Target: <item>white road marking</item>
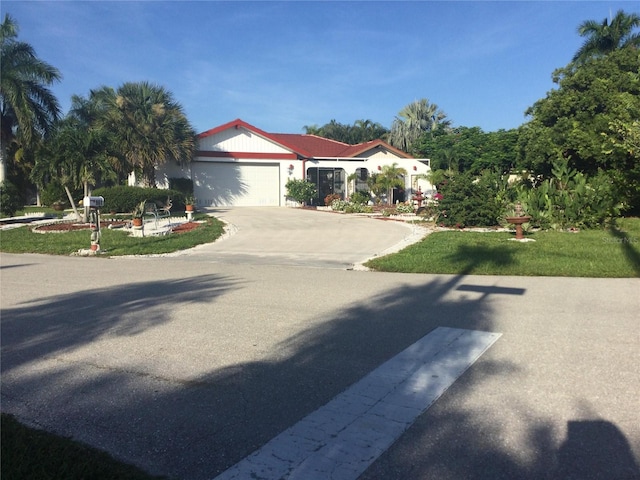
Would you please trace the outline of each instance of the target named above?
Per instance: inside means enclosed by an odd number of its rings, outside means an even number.
[[[280,434],[256,451],[218,476],[214,480],[249,479],[276,480],[282,479],[321,480],[354,480],[360,475],[409,428],[416,418],[430,407],[502,334],[497,333],[439,327],[376,369],[325,405]]]

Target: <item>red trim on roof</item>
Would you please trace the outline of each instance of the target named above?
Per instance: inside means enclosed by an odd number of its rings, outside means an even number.
[[[248,152],[237,152],[215,151],[197,151],[195,155],[197,157],[227,158],[242,159],[258,159],[281,160],[297,160],[298,156],[294,153],[270,153]]]

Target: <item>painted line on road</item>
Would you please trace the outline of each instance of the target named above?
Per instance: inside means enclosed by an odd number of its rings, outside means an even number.
[[[250,479],[275,480],[283,479],[320,480],[355,480],[413,424],[417,417],[429,408],[502,334],[498,333],[439,327],[373,371],[329,402],[274,438],[250,455],[218,476],[214,480]]]

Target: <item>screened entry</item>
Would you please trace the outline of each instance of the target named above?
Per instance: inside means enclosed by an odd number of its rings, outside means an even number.
[[[345,195],[345,173],[343,168],[317,168],[315,167],[307,169],[307,180],[312,183],[315,184],[318,192],[318,197],[316,200],[315,205],[324,205],[324,200],[328,195],[337,194],[343,199]]]

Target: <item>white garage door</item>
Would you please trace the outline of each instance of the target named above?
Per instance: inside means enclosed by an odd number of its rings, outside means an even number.
[[[193,162],[192,167],[195,194],[199,206],[280,206],[280,173],[278,164],[258,164],[210,162]]]

